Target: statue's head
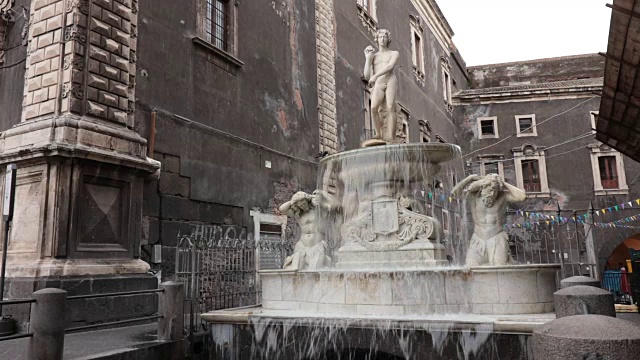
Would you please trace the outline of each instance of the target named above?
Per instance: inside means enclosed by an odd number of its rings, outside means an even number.
[[[484,183],[482,187],[481,194],[481,198],[484,205],[489,208],[493,206],[496,200],[500,195],[503,191],[503,183],[501,177],[497,174],[490,174],[485,176]]]
[[[299,191],[292,196],[291,203],[291,210],[298,215],[306,212],[311,209],[311,196],[303,191]]]
[[[375,37],[376,44],[380,46],[386,46],[386,47],[390,46],[391,40],[391,32],[385,29],[381,29],[376,32]]]

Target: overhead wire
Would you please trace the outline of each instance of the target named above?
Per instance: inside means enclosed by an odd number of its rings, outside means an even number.
[[[504,138],[497,142],[476,150],[470,152],[462,156],[467,157],[490,148],[495,146],[519,134],[527,131],[535,127],[538,127],[553,119],[565,114],[596,98],[600,96],[593,96],[582,102],[560,113],[554,115],[534,125],[533,124],[525,129],[510,135]]]

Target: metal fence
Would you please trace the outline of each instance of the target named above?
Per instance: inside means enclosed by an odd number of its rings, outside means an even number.
[[[196,331],[200,325],[199,315],[209,311],[254,305],[260,303],[261,291],[259,281],[258,270],[282,268],[285,258],[293,251],[293,245],[280,234],[273,232],[261,232],[258,242],[249,235],[247,239],[215,238],[207,225],[197,225],[190,234],[178,235],[178,245],[176,249],[175,278],[185,286],[185,297],[190,311],[189,326]]]
[[[601,281],[603,289],[610,291],[614,296],[615,303],[629,305],[633,304],[633,285],[637,285],[632,280],[632,274],[616,270],[606,270]]]

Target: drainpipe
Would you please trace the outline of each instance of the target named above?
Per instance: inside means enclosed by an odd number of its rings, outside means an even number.
[[[154,109],[151,113],[151,117],[149,127],[148,144],[147,155],[149,158],[153,158],[154,154],[155,141],[156,129],[156,119],[157,113]]]

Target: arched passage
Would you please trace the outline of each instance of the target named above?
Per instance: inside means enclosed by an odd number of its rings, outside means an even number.
[[[640,234],[639,234],[627,239],[617,246],[613,251],[609,257],[606,265],[608,269],[620,269],[620,265],[626,266],[626,261],[630,259],[630,250],[640,250]],[[640,269],[634,269],[634,271],[640,271]]]
[[[638,233],[636,229],[620,228],[615,229],[599,229],[594,232],[594,242],[597,244],[596,249],[596,253],[598,264],[598,270],[600,278],[601,278],[609,261],[609,259],[616,251],[620,254],[622,254],[623,248],[617,249],[629,239],[633,239],[640,240],[640,233]],[[634,247],[633,242],[628,242]]]

